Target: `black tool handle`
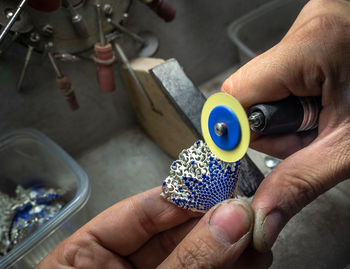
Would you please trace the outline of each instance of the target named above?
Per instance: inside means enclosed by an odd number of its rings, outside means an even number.
[[[317,127],[318,116],[321,109],[321,99],[318,97],[297,97],[291,94],[290,96],[282,100],[254,105],[248,112],[248,118],[251,119],[254,112],[256,117],[260,117],[260,124],[255,124],[250,121],[250,126],[252,130],[260,134],[266,135],[271,134],[282,134],[291,133],[313,129],[313,128]]]

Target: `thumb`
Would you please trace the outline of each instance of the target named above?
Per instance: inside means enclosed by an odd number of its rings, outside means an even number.
[[[348,153],[349,148],[348,141],[348,136],[349,128],[339,128],[328,135],[321,135],[308,146],[303,149],[298,151],[283,161],[266,177],[258,189],[251,204],[255,213],[255,222],[253,236],[253,242],[256,249],[262,252],[268,251],[272,246],[280,232],[288,220],[319,195],[337,184],[349,176],[349,165],[350,157]]]
[[[249,243],[250,243],[253,223],[253,212],[250,206],[245,202],[238,200],[227,200],[211,209],[200,221],[159,267],[160,268],[225,268],[227,267],[232,268],[232,266],[240,256]]]

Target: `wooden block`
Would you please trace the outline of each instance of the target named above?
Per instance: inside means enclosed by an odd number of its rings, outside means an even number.
[[[165,62],[163,59],[151,58],[137,58],[130,63],[139,80],[150,97],[156,109],[162,113],[162,115],[153,111],[144,95],[140,91],[125,66],[121,70],[121,74],[129,95],[131,103],[139,122],[149,136],[167,153],[175,159],[182,150],[188,148],[197,140],[196,135],[183,121],[180,116],[164,94],[161,89],[151,75],[150,76],[149,70],[154,67]]]

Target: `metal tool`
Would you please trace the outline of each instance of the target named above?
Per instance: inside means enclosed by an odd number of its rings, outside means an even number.
[[[22,9],[15,20],[10,28],[10,32],[28,33],[33,30],[33,25],[31,17],[26,8],[22,8]],[[16,11],[18,8],[18,1],[8,0],[1,0],[0,3],[0,25],[3,27],[8,24],[10,20],[14,15]]]
[[[27,52],[25,58],[22,70],[20,74],[19,80],[18,80],[16,88],[18,92],[21,91],[22,86],[26,71],[32,55],[34,48],[35,45],[40,41],[40,37],[38,33],[34,32],[32,32],[29,39]]]
[[[83,16],[77,12],[77,11],[72,5],[70,1],[72,0],[65,0],[65,3],[71,15],[72,22],[75,32],[76,30],[77,35],[83,38],[87,38],[89,36],[87,23],[86,22]]]
[[[0,38],[0,45],[1,43],[10,30],[12,26],[15,22],[19,16],[23,8],[28,0],[22,0],[16,9],[11,15],[9,19],[9,20],[6,25],[5,24],[2,30],[1,29]]]
[[[237,161],[244,155],[248,148],[250,141],[250,129],[260,134],[277,134],[290,133],[309,130],[316,127],[320,110],[321,110],[320,99],[313,97],[303,97],[301,98],[291,95],[287,98],[279,101],[254,105],[249,111],[247,116],[244,109],[235,98],[228,94],[222,93],[218,93],[209,97],[203,108],[201,122],[202,120],[202,129],[204,138],[212,152],[221,159],[227,162]]]
[[[198,139],[203,139],[201,127],[201,115],[203,106],[206,100],[202,93],[199,90],[186,75],[177,61],[173,59],[150,69],[150,73],[155,79],[160,86],[169,101],[181,116],[186,124],[196,133]],[[263,179],[264,175],[261,172],[251,160],[248,155],[244,155],[240,161],[240,178],[245,180],[238,180],[238,185],[242,192],[248,197],[252,196]],[[246,119],[247,128],[249,133],[248,119]],[[220,156],[216,156],[220,159]]]
[[[54,58],[54,57],[50,51],[47,52],[50,61],[56,74],[56,82],[58,86],[66,100],[69,106],[72,110],[77,110],[79,107],[74,91],[72,88],[72,85],[67,76],[64,75],[61,71]],[[49,45],[50,48],[53,45]]]
[[[105,39],[103,30],[102,15],[101,10],[101,6],[98,2],[95,6],[96,8],[97,21],[98,29],[100,44],[101,46],[105,46]]]
[[[102,17],[101,10],[101,6],[98,2],[96,5],[96,10],[100,42],[95,44],[94,49],[95,53],[94,60],[96,62],[99,87],[102,92],[110,92],[115,90],[114,66],[115,61],[115,57],[111,43],[106,43],[106,42],[103,30]]]
[[[107,22],[111,24],[119,31],[127,35],[133,39],[134,40],[142,44],[146,44],[146,40],[145,40],[141,37],[135,33],[132,32],[127,29],[121,25],[114,22],[113,22],[111,18],[107,18]]]
[[[256,132],[263,135],[272,134],[279,134],[299,132],[309,130],[316,128],[321,107],[321,99],[318,97],[298,97],[292,95],[282,100],[268,103],[264,103],[255,105],[249,109],[248,116],[251,129]]]
[[[211,150],[218,158],[226,162],[234,162],[239,160],[246,154],[250,141],[250,129],[248,119],[245,110],[237,100],[231,95],[224,93],[217,93],[208,98],[203,107],[201,117],[201,127],[204,139]]]
[[[107,17],[107,22],[114,26],[117,30],[124,34],[125,34],[137,42],[142,46],[139,50],[138,55],[140,57],[149,57],[155,54],[158,49],[159,45],[159,42],[156,36],[152,33],[148,31],[143,32],[139,34],[139,35],[128,30],[128,29],[121,25],[114,22],[111,18]]]
[[[134,81],[137,87],[141,93],[145,98],[154,112],[161,115],[163,114],[158,110],[155,107],[150,97],[144,88],[142,84],[139,80],[133,69],[131,67],[130,63],[123,50],[117,42],[114,42],[114,45],[117,52],[120,58],[123,63],[127,68],[127,69]]]
[[[57,59],[61,61],[72,62],[76,62],[81,60],[81,58],[75,55],[67,53],[58,53],[54,55],[55,59]]]

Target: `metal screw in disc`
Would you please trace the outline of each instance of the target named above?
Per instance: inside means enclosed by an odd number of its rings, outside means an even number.
[[[223,122],[218,122],[220,123],[216,123],[214,127],[215,134],[219,136],[223,136],[227,134],[227,127],[225,123]]]

